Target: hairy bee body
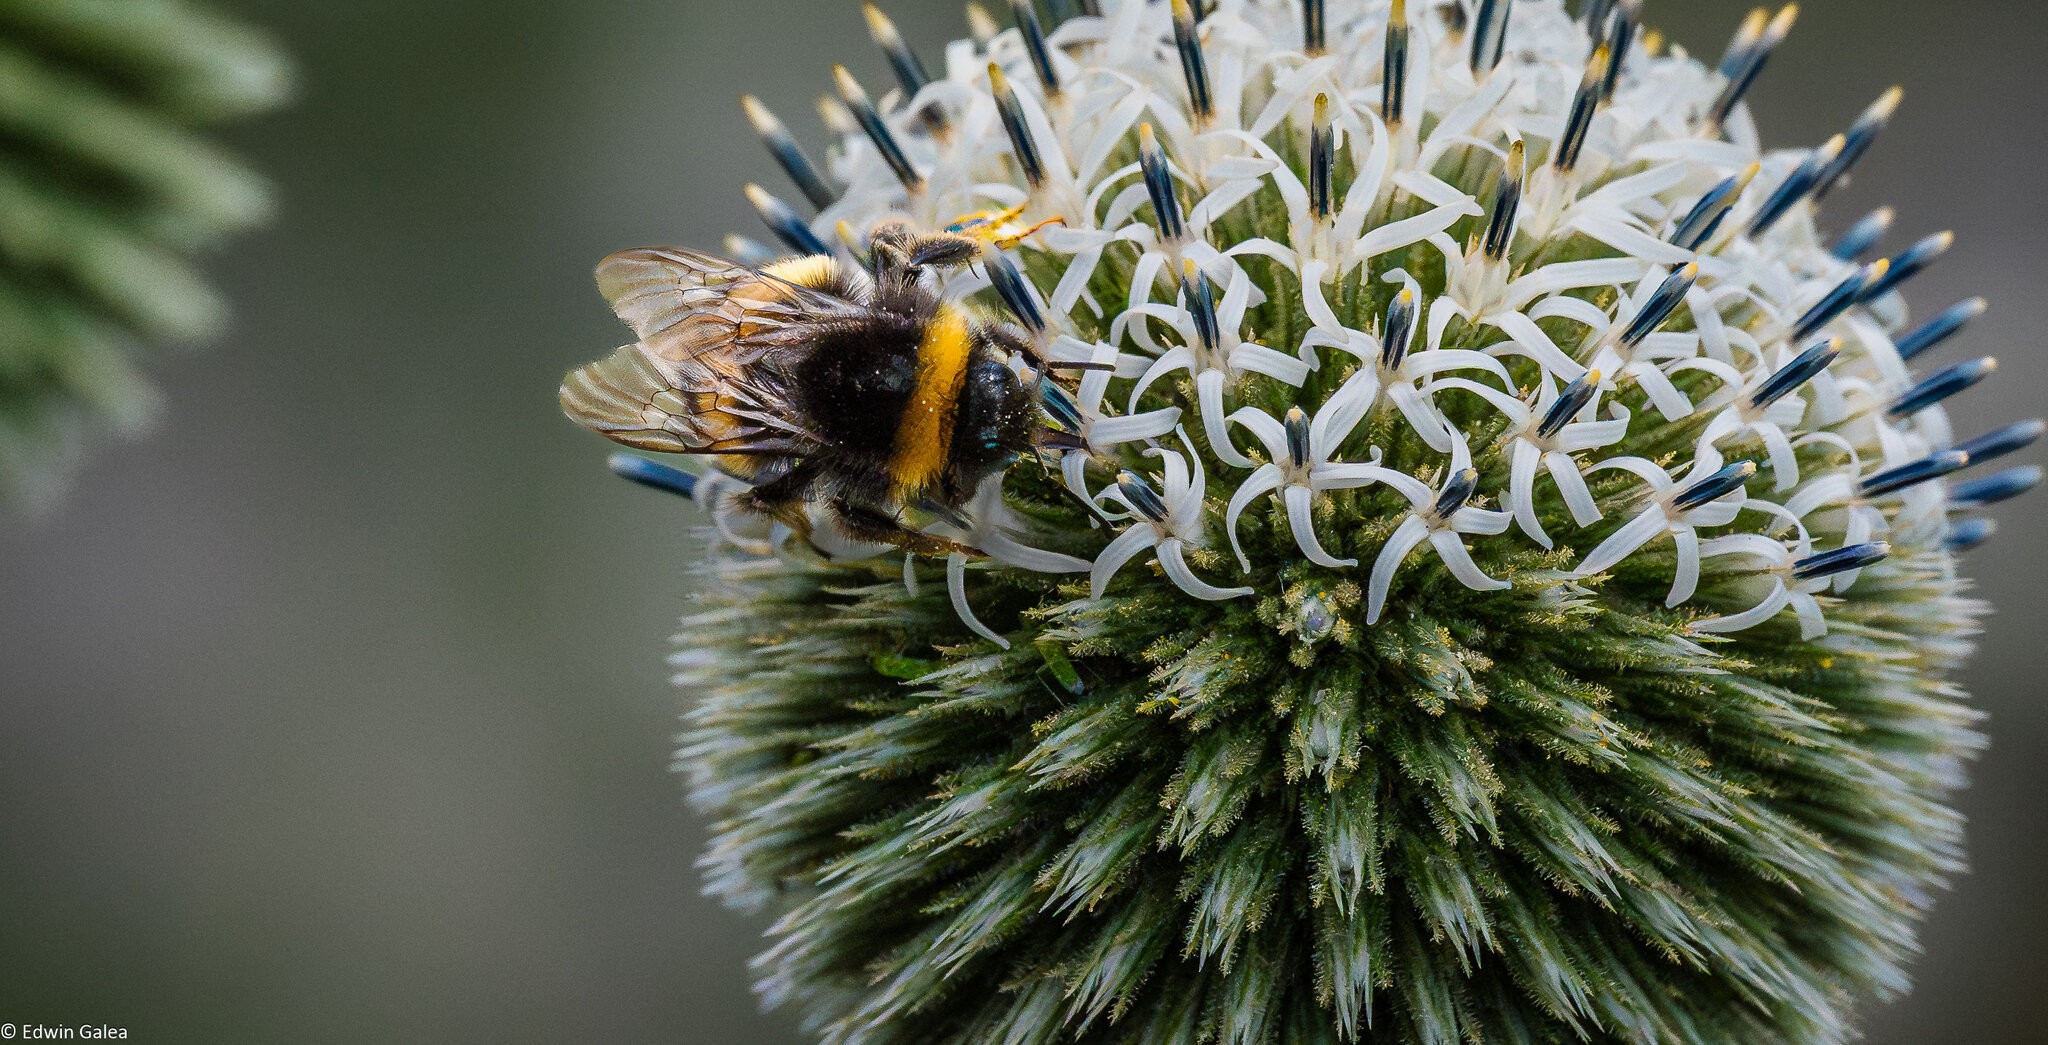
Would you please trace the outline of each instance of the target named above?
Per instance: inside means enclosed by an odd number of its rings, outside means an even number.
[[[906,510],[956,520],[981,483],[1031,447],[1037,407],[1007,360],[1017,335],[941,299],[921,278],[905,233],[877,243],[872,271],[856,269],[827,256],[797,258],[754,270],[709,255],[667,247],[614,254],[598,266],[599,287],[640,340],[570,373],[560,391],[563,408],[572,419],[622,444],[651,451],[704,455],[719,469],[754,484],[740,506],[780,519],[806,535],[815,504],[849,536],[931,553],[958,547],[904,523]]]

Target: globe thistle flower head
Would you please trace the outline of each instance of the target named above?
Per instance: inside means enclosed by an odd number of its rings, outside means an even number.
[[[961,231],[985,243],[974,263],[929,276],[946,296],[1012,322],[1045,426],[1037,453],[982,485],[966,509],[921,524],[961,550],[935,560],[769,524],[742,510],[740,480],[625,460],[629,476],[695,497],[720,532],[674,661],[693,702],[679,763],[715,824],[708,889],[738,908],[778,912],[758,968],[765,999],[800,1006],[824,1041],[1848,1040],[1855,1000],[1904,992],[1917,922],[1960,862],[1960,817],[1945,804],[1980,736],[1953,678],[1983,609],[1965,596],[1958,556],[1993,532],[1975,513],[2039,482],[2039,468],[1968,473],[2039,438],[2040,422],[1957,433],[1943,405],[1993,375],[1992,361],[1926,366],[1983,306],[1971,301],[1912,325],[1900,290],[1951,246],[1945,233],[1876,258],[1892,215],[1836,222],[1817,205],[1862,160],[1900,100],[1894,89],[1818,148],[1765,150],[1744,102],[1797,16],[1793,6],[1752,16],[1713,66],[1657,39],[1634,1],[1417,3],[1380,0],[1100,0],[1050,20],[1021,0],[926,65],[879,9],[867,13],[896,81],[880,90],[837,68],[823,111],[834,138],[813,153],[752,99],[748,115],[813,215],[753,185],[747,193],[784,249],[861,261],[879,223]],[[782,252],[740,239],[729,252],[757,264]]]

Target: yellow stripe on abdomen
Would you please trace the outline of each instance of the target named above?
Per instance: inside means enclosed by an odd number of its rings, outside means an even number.
[[[907,499],[931,484],[942,474],[949,454],[955,416],[970,349],[969,326],[965,316],[951,306],[941,305],[927,327],[918,348],[918,362],[914,387],[897,431],[889,469],[897,497]]]

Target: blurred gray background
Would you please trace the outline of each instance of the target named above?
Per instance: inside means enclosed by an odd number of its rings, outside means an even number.
[[[118,1024],[142,1042],[795,1042],[791,1018],[757,1013],[744,964],[763,928],[699,898],[692,862],[703,836],[667,766],[680,698],[664,685],[666,638],[684,603],[690,509],[607,476],[604,445],[558,417],[553,394],[562,370],[605,352],[624,336],[591,286],[591,265],[611,249],[651,243],[716,244],[722,232],[755,228],[738,187],[780,180],[747,132],[734,96],[753,89],[815,142],[811,104],[834,59],[883,84],[853,0],[347,0],[236,0],[227,6],[274,29],[302,60],[301,104],[234,136],[282,186],[283,218],[214,265],[241,318],[224,344],[156,364],[171,410],[153,435],[102,449],[62,510],[39,522],[0,522],[0,1021]],[[2007,366],[1961,410],[1965,432],[2043,412],[2044,211],[2048,14],[2035,0],[1814,0],[1753,95],[1769,142],[1819,143],[1894,81],[1909,86],[1904,111],[1831,209],[1837,228],[1880,201],[1896,205],[1905,237],[1953,226],[1961,246],[1910,288],[1923,312],[1977,292],[1995,303],[1958,350],[1998,352]],[[1970,564],[1999,610],[1969,678],[1995,741],[1965,796],[1976,870],[1940,901],[1911,998],[1867,1013],[1873,1042],[2040,1042],[2048,1025],[2048,709],[2038,648],[2048,607],[2041,494],[1999,514],[2003,533]],[[1651,0],[1646,19],[1698,54],[1718,56],[1745,3]],[[891,0],[887,5],[929,59],[964,26],[954,0]]]

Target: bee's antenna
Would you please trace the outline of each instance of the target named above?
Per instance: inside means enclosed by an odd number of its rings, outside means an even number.
[[[1050,371],[1097,372],[1115,372],[1116,364],[1112,362],[1078,361],[1066,361],[1048,360],[1043,362],[1042,369]]]

